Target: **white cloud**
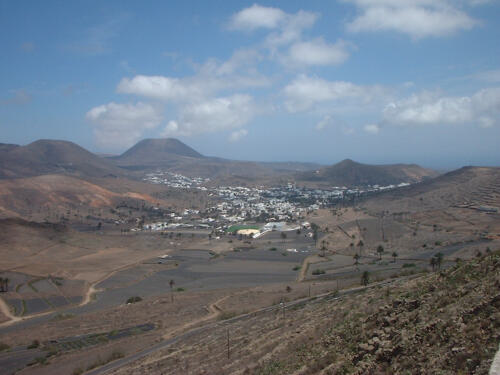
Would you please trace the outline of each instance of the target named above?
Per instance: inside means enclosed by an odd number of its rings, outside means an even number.
[[[150,104],[139,102],[135,104],[121,104],[112,102],[110,103],[93,108],[87,112],[86,118],[93,123],[94,134],[98,143],[107,146],[117,148],[130,146],[140,139],[143,133],[148,129],[152,129],[158,126],[162,120],[161,110]]]
[[[438,93],[424,92],[399,101],[393,102],[386,106],[383,112],[384,121],[390,124],[404,126],[420,125],[465,124],[476,124],[482,127],[490,127],[499,123],[500,111],[500,88],[482,89],[471,96],[453,97],[440,96]]]
[[[332,123],[332,119],[330,115],[326,115],[316,124],[315,128],[320,131]]]
[[[257,109],[251,96],[239,94],[230,96],[204,100],[200,102],[190,103],[181,108],[178,121],[170,121],[167,125],[162,134],[164,136],[169,136],[182,135],[186,136],[196,134],[205,133],[238,128],[248,123],[257,114]]]
[[[129,94],[133,94],[150,98],[168,101],[175,101],[190,100],[204,96],[208,90],[208,85],[194,82],[189,82],[188,80],[161,76],[150,76],[138,75],[131,79],[127,78],[123,78],[120,82],[117,88],[117,92]]]
[[[379,86],[360,86],[350,82],[338,81],[329,81],[316,77],[309,77],[305,75],[300,75],[284,88],[284,94],[286,98],[285,103],[286,108],[291,112],[305,111],[311,109],[315,104],[323,102],[330,102],[348,99],[355,99],[366,104],[376,98],[378,99],[385,95],[385,90]]]
[[[291,64],[302,65],[337,65],[343,63],[349,56],[349,52],[347,48],[347,43],[341,40],[338,41],[334,44],[330,44],[326,42],[321,38],[316,39],[311,41],[294,43],[290,48],[288,58]]]
[[[248,133],[249,132],[245,129],[241,129],[236,131],[235,131],[230,134],[229,139],[230,142],[236,142],[240,140],[245,137]]]
[[[289,44],[296,41],[300,40],[304,30],[312,27],[315,23],[318,17],[318,14],[301,10],[295,14],[287,14],[286,18],[279,30],[268,35],[265,42],[265,45],[272,50],[280,46]]]
[[[258,51],[248,49],[236,51],[230,59],[221,63],[214,60],[209,60],[198,68],[197,74],[189,77],[179,78],[175,77],[138,75],[132,78],[122,78],[117,87],[117,93],[136,95],[152,99],[168,102],[191,102],[200,101],[215,95],[218,91],[235,89],[264,87],[270,85],[270,80],[255,69],[253,63],[260,58]]]
[[[480,23],[455,6],[451,1],[445,0],[343,0],[354,4],[360,12],[353,21],[347,24],[348,31],[353,32],[376,31],[394,31],[407,34],[414,38],[435,37],[447,36],[462,30],[469,30]]]
[[[291,43],[300,39],[303,30],[312,27],[318,18],[318,14],[301,10],[294,14],[287,13],[278,8],[268,7],[253,4],[252,6],[244,9],[233,15],[230,20],[230,28],[235,30],[250,31],[258,29],[265,29],[273,31],[267,37],[265,41],[266,46],[273,49],[279,46]]]
[[[283,22],[286,17],[286,13],[278,8],[266,7],[255,4],[240,11],[232,16],[230,22],[230,28],[238,30],[252,30],[260,28],[272,29],[277,27]]]
[[[380,130],[380,129],[379,125],[375,124],[368,124],[363,127],[364,131],[371,134],[378,134]]]

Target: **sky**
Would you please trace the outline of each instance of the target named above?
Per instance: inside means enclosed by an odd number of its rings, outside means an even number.
[[[38,139],[60,139],[72,141],[94,152],[119,154],[143,138],[176,137],[205,155],[244,160],[269,161],[299,161],[332,164],[346,158],[370,164],[413,163],[444,170],[469,165],[500,165],[500,0],[392,0],[228,1],[0,1],[0,143],[27,144]]]

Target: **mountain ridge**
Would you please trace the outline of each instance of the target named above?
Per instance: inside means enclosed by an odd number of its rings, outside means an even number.
[[[119,175],[124,174],[122,171],[107,161],[101,158],[73,142],[61,140],[40,139],[24,146],[10,145],[0,147],[0,178],[9,178],[26,177],[57,173],[62,174],[97,177]]]
[[[410,183],[421,182],[427,178],[436,177],[438,173],[430,169],[424,168],[416,164],[388,164],[376,165],[359,163],[350,159],[345,159],[337,163],[311,172],[304,172],[296,175],[297,180],[332,184],[338,186],[343,186],[392,185],[406,182]]]

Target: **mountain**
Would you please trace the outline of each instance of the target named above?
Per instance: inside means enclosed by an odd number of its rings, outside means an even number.
[[[390,209],[402,211],[408,210],[441,209],[448,207],[477,208],[483,206],[494,207],[500,210],[500,167],[481,167],[467,166],[447,173],[435,178],[401,189],[381,194],[374,200],[366,204],[373,207],[377,206],[381,209]]]
[[[121,175],[122,171],[107,161],[95,155],[74,143],[68,141],[54,140],[39,140],[24,146],[0,144],[0,178],[9,178],[24,177],[51,174],[67,174],[81,176],[86,176],[99,177]]]
[[[305,171],[320,167],[319,165],[310,163],[285,162],[267,163],[263,162],[239,161],[205,156],[178,140],[173,138],[164,139],[146,139],[139,142],[119,156],[107,158],[117,166],[131,170],[140,171],[159,168],[168,171],[195,177],[222,178],[229,183],[235,179],[247,179],[246,183],[251,183],[250,179],[254,179],[262,177],[269,177],[276,174],[288,174],[292,172]]]
[[[437,176],[437,172],[412,164],[376,165],[369,165],[356,162],[349,159],[345,159],[337,164],[319,169],[315,171],[310,171],[296,174],[297,181],[307,181],[321,183],[326,183],[337,186],[356,186],[379,185],[385,186],[407,182],[419,182],[427,178],[433,177]]]
[[[115,161],[116,164],[122,166],[160,166],[163,164],[185,158],[191,158],[200,159],[204,157],[199,153],[179,140],[172,138],[166,138],[164,139],[146,139],[142,140],[119,156],[110,158]]]

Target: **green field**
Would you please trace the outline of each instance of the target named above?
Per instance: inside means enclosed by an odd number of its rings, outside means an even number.
[[[239,231],[237,230],[248,229],[254,229],[259,230],[261,226],[257,225],[245,225],[241,224],[243,225],[234,225],[228,228],[227,231],[227,232],[232,233]]]

